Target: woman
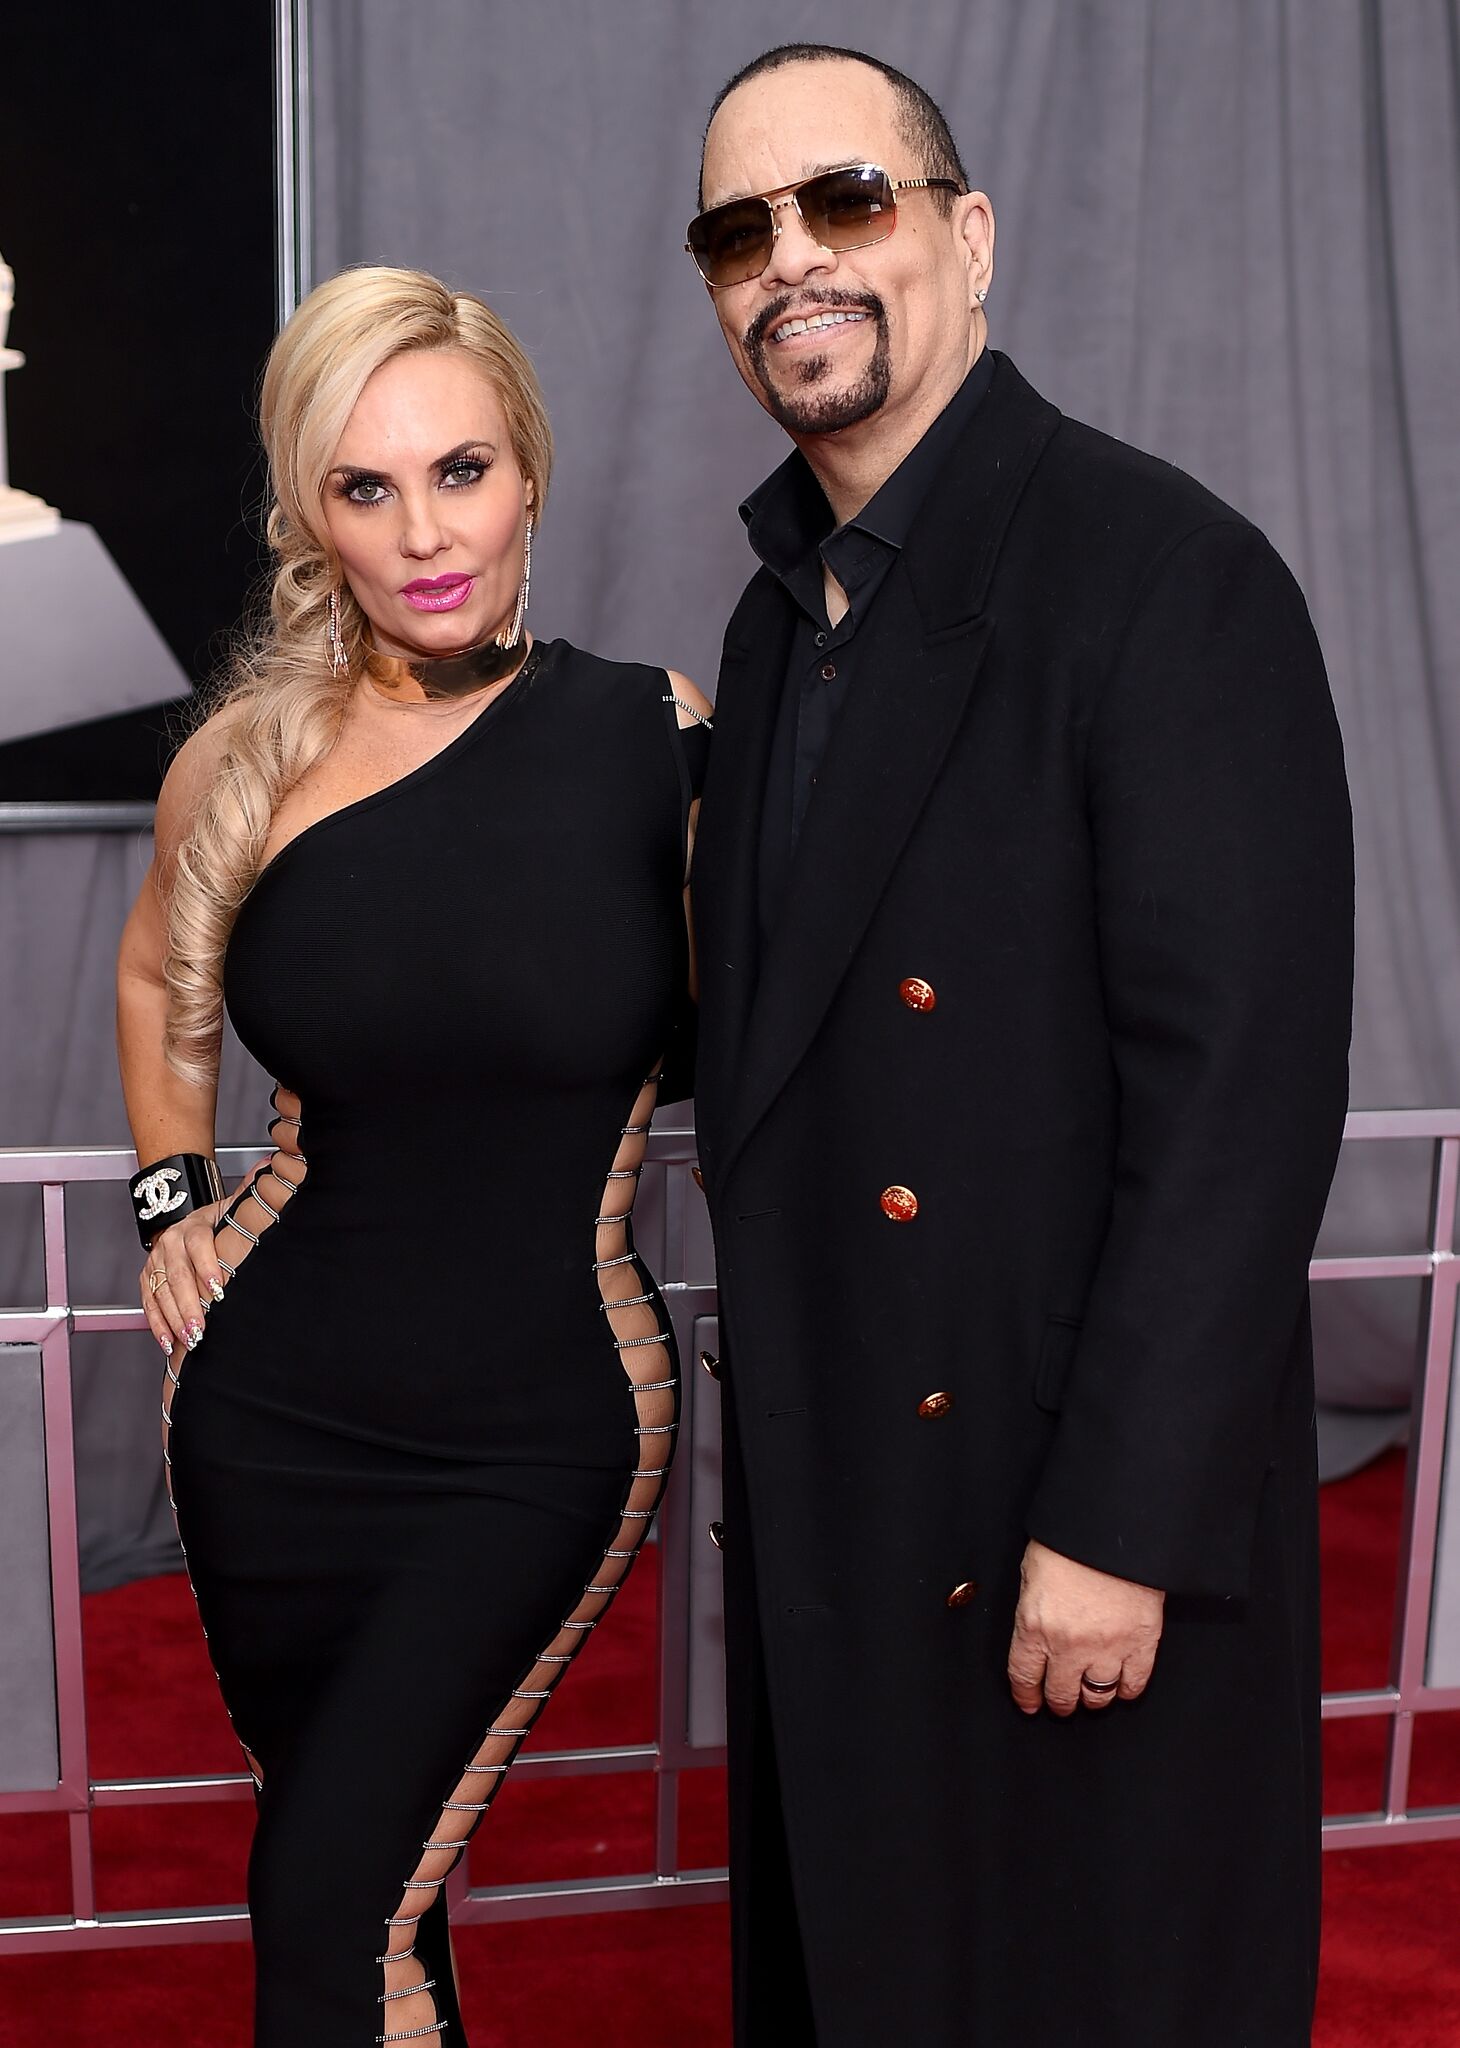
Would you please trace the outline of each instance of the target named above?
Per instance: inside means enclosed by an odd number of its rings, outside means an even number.
[[[158,805],[156,858],[124,933],[119,974],[120,1061],[137,1154],[144,1308],[168,1358],[162,1412],[178,1527],[221,1686],[258,1791],[250,1874],[260,2045],[349,2048],[459,2030],[443,1884],[537,1714],[622,1581],[659,1499],[676,1426],[676,1368],[667,1312],[631,1245],[630,1212],[672,1017],[690,973],[683,893],[708,706],[682,675],[610,663],[525,631],[532,531],[546,497],[552,440],[531,364],[486,305],[413,271],[360,268],[311,293],[275,343],[262,388],[262,428],[274,493],[272,621],[170,770]],[[298,1159],[278,1155],[225,1207],[211,1156],[223,995],[241,1039],[308,1103]]]

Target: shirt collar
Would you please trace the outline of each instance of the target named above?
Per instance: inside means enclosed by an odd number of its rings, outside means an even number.
[[[862,536],[900,550],[931,484],[989,388],[995,367],[991,350],[984,349],[955,394],[898,467],[862,509],[839,530],[815,474],[797,449],[739,506],[751,546],[763,563],[784,582],[812,565],[810,558],[829,543]]]

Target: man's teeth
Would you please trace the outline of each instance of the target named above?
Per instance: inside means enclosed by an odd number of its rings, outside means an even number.
[[[862,322],[868,317],[865,312],[853,311],[830,311],[805,318],[794,318],[773,330],[773,340],[781,342],[797,334],[841,324]]]

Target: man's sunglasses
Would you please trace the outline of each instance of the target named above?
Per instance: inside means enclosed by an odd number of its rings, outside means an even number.
[[[710,288],[717,290],[748,281],[765,271],[781,231],[780,210],[793,205],[809,237],[827,250],[840,252],[877,244],[894,233],[898,193],[939,187],[958,193],[964,188],[955,180],[941,177],[896,180],[878,165],[858,164],[825,172],[761,194],[727,202],[701,213],[688,225],[686,245]]]

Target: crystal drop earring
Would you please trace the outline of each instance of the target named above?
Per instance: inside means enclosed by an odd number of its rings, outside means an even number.
[[[530,515],[526,523],[524,547],[524,570],[510,631],[504,636],[500,631],[496,638],[496,644],[505,650],[515,648],[520,640],[529,599],[533,529],[533,522]]]
[[[349,661],[341,633],[339,589],[335,587],[330,590],[326,632],[326,642],[331,674],[336,677],[348,672]]]

